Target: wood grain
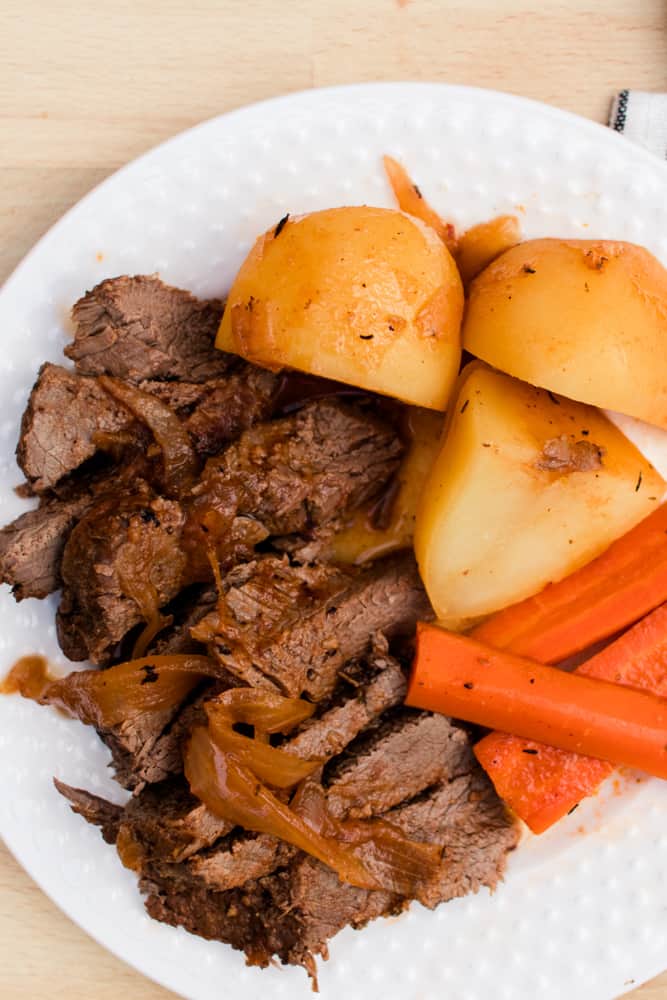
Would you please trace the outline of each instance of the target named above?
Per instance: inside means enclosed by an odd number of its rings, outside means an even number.
[[[73,0],[3,0],[0,41],[0,282],[6,277],[39,236],[72,204],[118,166],[182,129],[221,112],[279,94],[310,87],[371,80],[432,80],[496,88],[529,96],[604,122],[613,92],[623,87],[667,91],[667,5],[661,0],[561,0],[539,5],[530,0],[341,0],[255,0],[251,5],[230,0],[118,0],[101,6]],[[123,994],[135,1000],[157,1000],[173,995],[142,978],[97,945],[58,911],[0,846],[0,995],[5,1000],[63,998],[70,1000],[112,1000]],[[667,1000],[667,974],[633,993],[633,1000]]]

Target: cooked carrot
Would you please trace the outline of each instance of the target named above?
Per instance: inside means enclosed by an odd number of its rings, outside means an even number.
[[[407,705],[433,710],[467,721],[575,752],[634,767],[662,778],[667,778],[667,700],[647,692],[579,674],[572,674],[488,647],[474,639],[420,622],[417,632],[417,648],[406,700]]]
[[[495,731],[480,741],[475,748],[475,754],[493,782],[498,793],[536,834],[543,832],[574,808],[585,797],[594,793],[613,768],[608,762],[566,751]],[[580,666],[576,673],[651,692],[663,698],[667,697],[667,603],[654,611],[614,642]]]
[[[420,219],[434,230],[438,234],[449,250],[453,253],[457,244],[456,232],[452,224],[444,222],[435,210],[427,203],[418,187],[411,179],[402,165],[391,157],[386,155],[383,159],[385,169],[391,186],[401,210]]]
[[[491,646],[545,663],[558,662],[631,624],[667,600],[667,504],[664,504],[609,547],[604,553],[581,569],[557,583],[549,585],[540,593],[495,614],[471,632],[472,637]]]

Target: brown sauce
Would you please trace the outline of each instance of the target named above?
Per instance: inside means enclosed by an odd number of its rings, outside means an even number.
[[[29,655],[21,658],[16,662],[4,680],[0,684],[0,694],[9,694],[20,693],[23,697],[35,700],[39,700],[46,688],[57,679],[49,673],[48,661],[41,655]]]

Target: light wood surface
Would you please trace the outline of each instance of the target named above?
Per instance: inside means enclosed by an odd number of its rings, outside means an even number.
[[[661,0],[565,0],[540,5],[531,0],[274,0],[119,0],[101,5],[75,0],[3,0],[0,9],[0,279],[4,280],[37,238],[88,190],[120,165],[191,124],[256,100],[309,87],[370,80],[433,80],[497,88],[535,98],[604,122],[613,91],[625,87],[667,91],[667,5]],[[0,996],[5,1000],[60,998],[71,1000],[157,1000],[171,996],[111,956],[78,929],[42,894],[4,848],[0,847]],[[667,974],[633,993],[633,1000],[667,1000]]]

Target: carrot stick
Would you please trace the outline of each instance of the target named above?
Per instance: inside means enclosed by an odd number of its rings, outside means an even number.
[[[438,214],[425,200],[420,190],[413,182],[402,165],[391,157],[386,155],[383,159],[385,169],[391,186],[401,210],[420,219],[434,230],[446,245],[450,252],[454,253],[457,243],[455,230],[452,224],[444,222]]]
[[[558,662],[631,624],[667,600],[667,504],[664,504],[613,544],[600,556],[576,572],[557,583],[549,585],[540,593],[499,612],[470,632],[473,637],[491,646],[545,663]]]
[[[608,762],[576,754],[500,732],[493,732],[475,746],[475,754],[493,782],[498,793],[536,834],[543,832],[574,808],[586,796],[593,794],[613,769]],[[663,698],[667,696],[667,603],[654,611],[613,643],[581,665],[575,673],[649,691]]]
[[[420,622],[417,633],[417,648],[406,700],[407,705],[438,711],[466,721],[501,730],[567,750],[638,768],[657,777],[667,778],[667,700],[653,694],[579,674],[572,674],[490,648],[475,640]]]

